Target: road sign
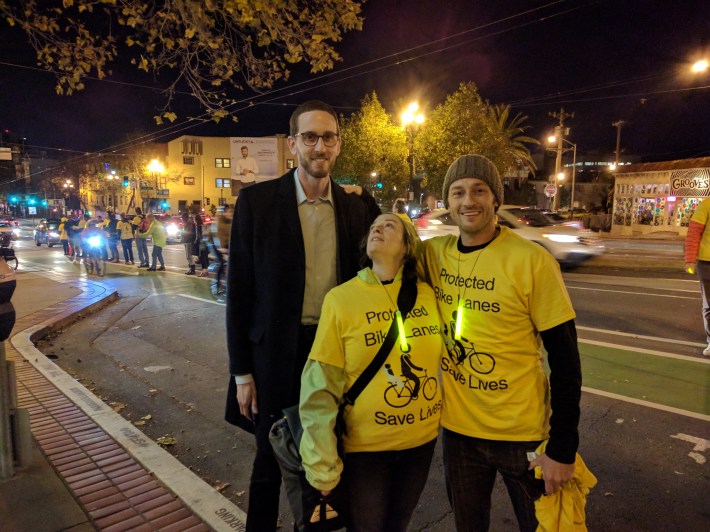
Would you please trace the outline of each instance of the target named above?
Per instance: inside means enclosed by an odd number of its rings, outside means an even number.
[[[550,198],[555,196],[557,192],[557,187],[554,183],[550,183],[545,186],[544,192],[546,196]]]

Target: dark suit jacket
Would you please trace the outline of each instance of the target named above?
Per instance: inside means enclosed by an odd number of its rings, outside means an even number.
[[[236,205],[229,250],[227,309],[227,340],[230,375],[252,374],[255,380],[260,417],[281,415],[281,410],[298,402],[300,376],[305,360],[296,360],[297,345],[305,285],[305,251],[299,218],[293,170],[276,180],[264,182],[242,190]],[[360,268],[360,243],[368,233],[370,225],[380,211],[374,199],[364,190],[362,197],[347,193],[331,179],[337,229],[337,281],[341,283],[351,279]],[[229,422],[250,430],[254,426],[240,415],[235,393],[234,379],[230,378],[226,417]]]

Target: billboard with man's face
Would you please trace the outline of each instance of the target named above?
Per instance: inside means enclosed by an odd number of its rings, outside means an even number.
[[[246,167],[251,167],[257,169],[254,176],[256,182],[260,182],[278,177],[278,150],[277,139],[272,137],[261,138],[259,137],[230,137],[231,175],[232,179],[243,180],[243,176],[238,173],[238,169]],[[239,161],[249,158],[254,159],[248,164],[239,164]],[[247,176],[246,181],[251,181],[251,176]]]

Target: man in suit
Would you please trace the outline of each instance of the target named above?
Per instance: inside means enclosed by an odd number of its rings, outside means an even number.
[[[329,177],[341,147],[337,116],[331,107],[321,101],[310,101],[299,106],[291,116],[288,143],[291,153],[297,157],[298,166],[278,179],[257,184],[241,191],[233,221],[229,250],[227,305],[227,337],[230,377],[226,420],[255,433],[257,448],[250,484],[247,531],[274,531],[277,523],[281,474],[268,440],[269,428],[282,414],[282,409],[298,403],[301,373],[312,345],[325,293],[335,286],[352,278],[359,269],[360,243],[367,234],[371,223],[380,212],[373,198],[364,190],[349,194]]]

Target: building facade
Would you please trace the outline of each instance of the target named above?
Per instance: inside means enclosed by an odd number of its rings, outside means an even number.
[[[295,157],[290,154],[285,134],[268,137],[209,137],[185,135],[167,142],[167,154],[163,179],[166,189],[159,189],[160,203],[165,205],[161,210],[175,214],[189,210],[206,212],[223,205],[234,205],[245,177],[237,173],[241,159],[254,158],[257,170],[252,178],[256,183],[277,177],[296,165]]]
[[[616,173],[613,207],[612,234],[628,235],[661,232],[672,232],[684,237],[687,233],[687,226],[699,202],[710,195],[710,157],[699,158],[653,163],[640,163],[622,167]]]

